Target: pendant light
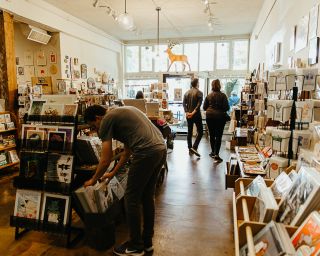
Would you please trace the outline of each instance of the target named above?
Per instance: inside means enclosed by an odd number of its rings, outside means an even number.
[[[160,58],[159,51],[159,45],[160,47],[159,40],[159,28],[160,30],[159,25],[159,13],[161,9],[162,8],[158,7],[156,8],[157,14],[157,47],[155,57],[155,59],[159,59]]]
[[[135,28],[135,27],[132,16],[127,13],[126,8],[126,0],[125,1],[125,12],[122,14],[118,16],[117,20],[120,26],[124,29],[129,31],[133,31]]]

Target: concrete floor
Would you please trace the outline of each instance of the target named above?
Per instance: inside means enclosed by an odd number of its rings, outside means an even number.
[[[225,162],[218,164],[214,164],[212,159],[207,155],[210,151],[208,143],[204,137],[198,151],[203,155],[199,160],[194,156],[189,156],[186,145],[186,141],[175,140],[174,150],[168,156],[168,162],[169,170],[168,175],[156,198],[156,220],[154,242],[155,251],[152,255],[159,256],[177,255],[188,256],[198,255],[207,256],[234,255],[234,250],[232,224],[232,190],[224,190],[224,170]],[[29,232],[18,241],[14,241],[14,228],[9,227],[9,217],[13,212],[15,196],[15,190],[10,181],[1,179],[0,184],[0,256],[37,256],[72,255],[76,256],[97,255],[112,255],[112,249],[103,252],[89,248],[83,240],[70,250],[63,247],[63,239],[56,236],[39,232]],[[116,227],[116,239],[117,244],[126,240],[126,225],[122,223]],[[225,159],[229,155],[228,151],[222,150],[221,156]]]

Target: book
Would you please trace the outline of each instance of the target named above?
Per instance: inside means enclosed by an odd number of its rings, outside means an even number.
[[[274,196],[280,198],[282,198],[288,192],[291,187],[293,183],[293,182],[289,176],[284,172],[282,172],[274,181],[270,188],[271,188],[272,191]]]
[[[102,213],[104,212],[112,205],[113,201],[113,195],[110,185],[109,187],[107,181],[103,181],[105,182],[97,183],[94,187],[94,189],[95,201],[97,205],[98,212]]]
[[[286,196],[281,201],[279,205],[279,212],[277,217],[277,221],[286,224],[295,226],[300,225],[305,218],[314,210],[318,209],[320,202],[320,174],[317,170],[313,168],[301,167],[297,177],[293,183],[293,184]]]
[[[51,152],[64,152],[65,146],[66,136],[66,132],[58,131],[49,131],[48,136],[48,151]]]
[[[32,219],[39,219],[40,214],[41,200],[41,192],[28,190],[17,189],[16,194],[14,213],[14,216]]]
[[[63,155],[55,153],[50,153],[48,154],[48,158],[47,171],[45,177],[45,181],[56,182],[65,183],[70,184],[72,179],[73,167],[73,156],[71,155]]]
[[[277,223],[272,221],[266,225],[260,232],[255,235],[253,239],[254,241],[254,251],[255,255],[276,256],[281,256],[285,255],[290,256],[295,256],[295,251],[290,241],[289,234],[285,231],[285,227],[281,223]],[[244,245],[240,251],[240,256],[247,256],[249,252],[248,245]]]
[[[245,188],[245,191],[246,195],[250,196],[254,196],[254,197],[258,196],[259,193],[262,187],[267,187],[263,178],[259,175]]]
[[[69,196],[54,194],[48,193],[44,193],[44,197],[42,207],[41,221],[42,220],[44,225],[49,224],[55,224],[59,226],[63,226],[67,224],[68,222],[68,216],[70,204],[70,200]]]
[[[313,211],[307,218],[300,226],[298,229],[291,238],[292,243],[297,252],[297,255],[302,255],[315,256],[320,255],[320,216],[319,212]]]
[[[11,163],[18,163],[20,161],[17,153],[16,150],[10,150],[9,152],[8,150],[9,160]]]
[[[7,130],[12,129],[16,128],[15,127],[15,126],[14,122],[7,122],[5,125]]]
[[[20,176],[29,179],[43,181],[45,170],[46,172],[47,166],[47,155],[46,153],[34,152],[27,152],[23,151],[21,152],[20,171]]]

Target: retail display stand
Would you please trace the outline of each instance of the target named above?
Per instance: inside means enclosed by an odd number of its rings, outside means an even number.
[[[15,211],[10,220],[10,225],[15,228],[15,239],[20,238],[26,231],[33,230],[57,234],[62,235],[66,237],[66,246],[68,247],[79,239],[83,230],[72,226],[72,210],[75,206],[72,193],[75,187],[74,180],[74,168],[75,164],[74,149],[74,143],[76,136],[77,120],[77,116],[49,115],[29,115],[26,120],[26,124],[22,126],[21,155],[20,174],[14,180],[14,185],[17,189]],[[32,194],[40,197],[39,201],[34,201]],[[72,231],[77,231],[76,236],[71,240]]]

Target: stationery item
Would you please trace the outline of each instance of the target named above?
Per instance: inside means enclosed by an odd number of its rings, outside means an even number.
[[[269,160],[269,162],[267,168],[268,174],[270,179],[274,179],[277,178],[280,173],[287,167],[288,167],[288,160],[289,159],[276,156],[272,156]]]
[[[313,112],[314,104],[313,106],[314,101],[312,100],[307,100],[303,101],[298,101],[295,103],[296,107],[296,120],[297,122],[308,123],[312,122],[313,118]]]
[[[19,217],[21,217],[31,219],[39,219],[40,214],[41,198],[41,192],[35,191],[18,189],[16,193],[15,207],[14,210],[14,216]]]
[[[275,129],[273,129],[272,132],[272,147],[273,151],[282,152],[288,152],[289,141],[291,133],[291,131]]]
[[[297,154],[301,148],[308,149],[309,149],[311,141],[312,135],[310,131],[308,130],[294,130],[293,133],[293,140],[292,149],[294,154]]]

